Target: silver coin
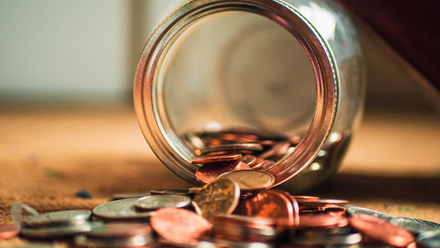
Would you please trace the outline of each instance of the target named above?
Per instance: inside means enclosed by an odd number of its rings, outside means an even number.
[[[189,196],[192,194],[188,191],[190,190],[178,189],[160,189],[156,190],[152,190],[150,191],[151,195],[176,195]]]
[[[426,221],[421,220],[412,218],[400,217],[396,218],[393,218],[390,222],[391,224],[399,226],[407,230],[416,234],[420,234],[425,232],[430,231],[440,230],[440,229],[426,223]]]
[[[349,206],[346,208],[347,214],[348,214],[352,216],[355,215],[359,215],[364,214],[376,217],[385,221],[390,222],[394,217],[388,215],[377,211],[366,208],[354,206]]]
[[[84,223],[86,224],[67,226],[44,227],[35,228],[27,227],[22,228],[21,233],[24,237],[33,238],[53,238],[66,237],[89,232],[91,231],[91,224],[89,223]]]
[[[144,210],[152,210],[162,208],[183,208],[189,206],[190,203],[191,205],[191,198],[187,196],[179,195],[152,195],[150,196],[144,197],[137,200],[134,204],[136,208]]]
[[[238,248],[273,248],[278,247],[274,244],[267,243],[251,242],[235,241],[224,239],[216,239],[215,242],[218,246],[219,247]]]
[[[150,192],[141,192],[137,193],[122,193],[114,194],[112,199],[115,200],[127,199],[134,198],[139,198],[147,196],[151,195],[150,194]]]
[[[295,237],[292,241],[295,245],[306,246],[324,246],[332,244],[335,245],[348,245],[357,244],[361,242],[362,240],[362,235],[359,233],[348,233],[350,234],[346,234],[328,235],[320,236],[319,238],[313,237],[312,238],[308,237]]]
[[[125,199],[113,201],[99,205],[93,209],[93,214],[98,217],[106,219],[117,220],[136,219],[140,219],[149,217],[155,214],[153,211],[139,211],[135,208],[134,203],[140,198],[133,198],[129,199]]]
[[[274,184],[275,180],[274,176],[268,173],[260,171],[248,170],[241,170],[235,171],[228,172],[220,176],[219,178],[223,178],[231,180],[237,182],[237,183],[242,191],[256,191],[270,188]]]
[[[52,212],[31,216],[24,219],[23,223],[28,226],[36,227],[49,226],[59,225],[72,224],[85,221],[90,219],[92,214],[91,210],[69,210],[67,211],[60,211]]]
[[[139,247],[144,246],[154,241],[150,235],[144,236],[140,235],[127,238],[101,238],[103,239],[87,237],[84,235],[79,235],[74,238],[74,242],[77,247],[98,248],[108,248],[119,247],[117,248],[124,247]]]
[[[430,248],[436,248],[440,247],[440,231],[438,230],[434,231],[430,231],[422,233],[417,237],[417,242],[416,240],[417,247]]]

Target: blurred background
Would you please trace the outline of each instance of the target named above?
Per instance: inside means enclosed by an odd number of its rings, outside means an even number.
[[[176,0],[128,0],[68,1],[46,0],[35,2],[20,0],[10,1],[0,0],[0,102],[11,104],[16,103],[78,102],[131,102],[132,82],[137,62],[143,47],[150,34],[162,19],[183,2]],[[433,89],[422,83],[423,79],[413,71],[402,60],[388,52],[383,51],[388,49],[361,27],[361,34],[367,69],[367,106],[374,104],[382,105],[384,101],[398,106],[431,105],[432,97],[428,96]]]

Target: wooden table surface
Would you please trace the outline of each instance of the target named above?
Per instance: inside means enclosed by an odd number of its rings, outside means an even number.
[[[109,200],[114,193],[137,192],[148,192],[152,189],[175,188],[187,188],[191,186],[168,170],[155,156],[144,139],[137,122],[133,107],[122,104],[107,106],[80,105],[68,106],[16,106],[3,104],[0,108],[0,223],[10,223],[10,206],[15,202],[23,202],[41,212],[72,209],[90,209]],[[379,108],[367,109],[362,124],[357,132],[339,173],[318,188],[304,194],[349,200],[352,205],[366,207],[395,216],[405,216],[440,222],[440,116],[438,112],[403,107],[399,109]],[[75,196],[78,191],[87,191],[93,198],[83,199]]]

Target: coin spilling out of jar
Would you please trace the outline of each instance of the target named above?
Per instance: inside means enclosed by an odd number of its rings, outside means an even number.
[[[437,247],[440,239],[440,224],[412,218],[394,217],[369,209],[348,205],[348,200],[324,199],[314,196],[294,195],[279,189],[263,189],[266,182],[260,180],[260,190],[247,191],[239,188],[243,185],[226,178],[222,178],[208,184],[196,193],[189,193],[194,189],[169,189],[151,190],[156,193],[149,196],[107,202],[94,208],[91,214],[83,210],[62,211],[43,214],[23,220],[24,227],[20,230],[10,225],[0,227],[0,240],[13,238],[20,233],[18,239],[35,245],[36,239],[51,240],[73,240],[76,247],[90,248],[105,247],[111,248],[136,247],[261,247],[267,248],[286,247],[404,247],[408,248],[421,247]],[[195,194],[193,198],[183,194]]]
[[[267,172],[274,167],[278,161],[286,157],[293,151],[302,138],[298,136],[289,137],[282,135],[269,134],[262,132],[252,131],[245,128],[232,128],[232,129],[209,132],[205,131],[201,132],[191,131],[184,133],[183,138],[189,147],[193,148],[195,155],[189,161],[198,167],[195,175],[198,181],[204,184],[212,182],[223,176],[230,178],[233,177],[235,181],[242,183],[241,190],[260,190],[248,184],[261,180],[265,181],[264,188],[271,188],[275,182],[275,178]],[[327,146],[325,150],[321,150],[318,154],[318,158],[326,155],[332,146]],[[317,170],[320,168],[311,168]],[[241,173],[233,173],[239,171]],[[247,183],[248,187],[244,187]]]

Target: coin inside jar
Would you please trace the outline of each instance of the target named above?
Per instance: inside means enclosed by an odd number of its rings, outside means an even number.
[[[148,196],[141,198],[134,202],[134,204],[137,209],[146,210],[152,210],[162,208],[183,208],[189,206],[191,202],[191,198],[187,196],[177,195],[150,195],[152,196]]]
[[[242,158],[242,154],[232,153],[233,154],[215,155],[208,155],[195,157],[190,160],[190,163],[197,164],[211,163],[215,162],[232,161]]]
[[[202,149],[196,149],[195,154],[199,156],[202,155],[213,152],[224,151],[262,151],[263,149],[262,145],[261,144],[249,143],[238,143],[234,144],[229,144],[212,146],[206,147]]]
[[[225,178],[237,182],[239,186],[241,191],[256,191],[270,188],[273,184],[275,182],[275,178],[271,174],[264,172],[260,171],[246,170],[240,171],[233,171],[223,174],[218,178]]]
[[[240,170],[251,170],[251,169],[246,163],[239,161],[225,161],[227,162],[223,162],[207,163],[205,164],[196,171],[196,174],[197,180],[203,183],[210,183],[216,180],[223,174],[231,171]]]

